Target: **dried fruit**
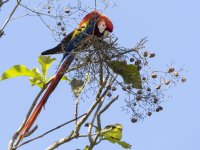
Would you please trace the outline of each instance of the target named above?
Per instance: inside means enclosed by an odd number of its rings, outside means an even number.
[[[146,81],[146,77],[143,77],[142,80],[145,81]]]
[[[174,76],[178,77],[179,75],[179,73],[178,72],[174,72]]]
[[[153,103],[155,103],[155,105],[158,101],[158,99],[156,98],[154,98]]]
[[[149,88],[148,86],[147,91],[151,91],[150,86]]]
[[[171,66],[168,70],[168,73],[170,73],[174,72],[175,69],[172,67]]]
[[[164,107],[159,106],[156,108],[156,112],[158,112],[164,109],[162,108]]]
[[[107,94],[108,97],[111,97],[112,95],[109,91]]]
[[[186,82],[186,78],[184,77],[182,77],[181,81],[182,83]]]
[[[132,123],[136,123],[137,122],[137,118],[132,118],[131,121]]]
[[[142,94],[142,90],[141,89],[137,91],[137,94]]]
[[[60,30],[65,31],[65,28],[63,27],[60,28],[62,29]]]
[[[64,12],[66,13],[70,13],[70,10],[69,9],[65,9]]]
[[[148,56],[148,52],[146,50],[143,54],[144,57],[147,57]]]
[[[63,32],[63,36],[66,36],[66,32]]]
[[[116,91],[118,89],[116,87],[112,87],[111,89],[112,91]]]
[[[108,85],[107,87],[110,91],[111,89],[111,85]]]
[[[165,85],[169,85],[170,81],[171,80],[166,80],[165,83]]]
[[[130,58],[130,62],[134,62],[136,60],[134,58]]]
[[[152,73],[151,77],[153,78],[157,78],[157,74],[156,73]]]
[[[158,91],[161,87],[161,85],[157,85],[156,88]]]
[[[89,123],[85,123],[85,127],[89,127]]]
[[[137,95],[136,98],[137,101],[139,101],[143,98],[142,97],[141,95]]]
[[[148,57],[152,58],[155,57],[155,53],[150,53],[150,56]]]
[[[152,112],[148,112],[147,115],[150,116],[152,115]]]
[[[59,22],[58,21],[57,26],[61,26],[61,22]]]

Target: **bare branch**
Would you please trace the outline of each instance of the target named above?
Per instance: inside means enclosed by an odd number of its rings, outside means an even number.
[[[36,137],[24,142],[21,144],[15,147],[16,148],[20,147],[29,143],[43,137],[48,134],[66,125],[74,121],[75,121],[80,118],[84,116],[85,115],[87,114],[84,114],[80,116],[67,122],[60,125],[42,134]]]
[[[8,23],[15,12],[17,8],[20,4],[22,0],[21,0],[17,1],[17,2],[14,8],[8,18],[5,22],[1,29],[0,30],[0,35],[1,35],[0,38],[3,34],[1,33],[4,33],[4,31],[3,31]]]

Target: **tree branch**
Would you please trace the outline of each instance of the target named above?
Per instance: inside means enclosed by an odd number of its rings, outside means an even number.
[[[5,22],[4,24],[0,30],[0,36],[1,34],[0,38],[3,34],[5,32],[3,31],[8,23],[15,12],[17,8],[20,4],[22,0],[17,0],[17,2],[14,8],[8,18]]]
[[[78,119],[84,116],[85,115],[87,114],[84,114],[80,116],[71,120],[56,127],[38,136],[27,141],[26,141],[19,145],[14,148],[18,148],[24,145],[36,140],[43,137],[48,134],[66,125],[74,121],[76,121],[76,119]]]

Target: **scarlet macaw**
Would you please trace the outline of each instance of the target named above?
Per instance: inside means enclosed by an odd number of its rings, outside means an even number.
[[[63,57],[61,61],[61,62],[64,61],[58,71],[56,75],[53,79],[39,103],[36,107],[32,114],[31,114],[26,123],[22,129],[19,135],[19,138],[22,139],[28,132],[35,121],[41,110],[47,101],[50,95],[56,87],[59,82],[70,65],[74,58],[74,54],[72,53],[78,46],[78,44],[89,36],[93,35],[99,37],[106,37],[109,33],[113,31],[113,25],[110,19],[104,15],[103,15],[96,11],[92,11],[92,12],[86,15],[82,20],[78,26],[77,29],[68,34],[62,41],[62,42],[55,47],[49,50],[42,52],[42,55],[46,55],[59,53],[63,53]]]

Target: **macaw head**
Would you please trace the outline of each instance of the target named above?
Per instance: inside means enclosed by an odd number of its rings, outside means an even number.
[[[94,30],[94,35],[98,37],[104,37],[104,38],[108,36],[110,32],[111,33],[112,32],[114,27],[110,19],[106,16],[102,14],[101,14],[97,11],[92,11],[92,12],[86,15],[81,22],[80,21],[79,27],[84,26],[84,24],[90,20],[91,19],[95,18],[96,20],[96,22]]]

